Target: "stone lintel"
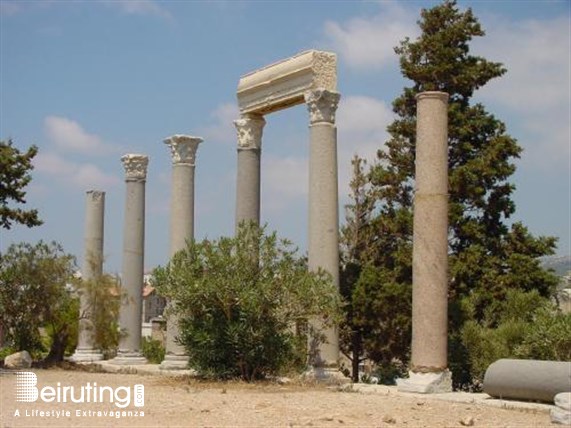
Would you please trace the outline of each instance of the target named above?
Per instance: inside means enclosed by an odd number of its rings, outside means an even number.
[[[304,103],[304,93],[319,88],[335,92],[337,83],[336,68],[336,54],[329,52],[313,50],[308,50],[286,59],[267,66],[242,76],[238,84],[237,95],[239,107],[242,114],[254,113],[264,115],[295,105]]]

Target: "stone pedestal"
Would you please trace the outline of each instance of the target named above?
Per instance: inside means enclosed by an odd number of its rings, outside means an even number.
[[[70,360],[76,362],[89,362],[103,360],[103,355],[100,350],[96,349],[94,342],[94,327],[92,316],[94,303],[90,291],[97,286],[97,280],[102,277],[103,269],[104,218],[105,198],[105,192],[94,190],[86,191],[86,203],[84,249],[84,257],[82,279],[85,285],[81,290],[80,299],[80,315],[78,331],[78,345]]]
[[[335,285],[339,286],[339,250],[338,189],[337,142],[335,119],[335,113],[341,96],[336,92],[324,90],[316,90],[305,93],[305,100],[309,111],[310,121],[309,189],[308,250],[308,266],[311,271],[316,271],[321,268],[330,273]],[[336,328],[323,328],[317,320],[311,324],[315,330],[325,335],[326,341],[317,345],[317,349],[312,349],[314,371],[317,378],[336,376],[339,362],[339,349],[338,332]]]
[[[417,95],[416,187],[414,204],[413,241],[412,351],[410,379],[399,381],[399,390],[414,392],[441,392],[452,389],[447,368],[447,343],[448,271],[448,160],[447,127],[448,94],[441,92],[424,92]]]
[[[183,135],[175,135],[163,141],[170,147],[173,162],[172,177],[170,242],[170,256],[172,257],[179,251],[186,247],[186,241],[194,239],[194,191],[195,161],[198,145],[202,142],[202,138]],[[188,369],[188,359],[184,347],[176,341],[179,334],[179,325],[178,318],[174,315],[170,315],[167,320],[166,349],[165,358],[159,367],[163,369]]]
[[[258,224],[260,220],[260,183],[261,175],[260,171],[261,149],[261,144],[264,124],[266,123],[263,116],[255,114],[248,114],[239,119],[234,122],[238,136],[238,145],[237,149],[238,153],[236,203],[236,228],[244,221],[253,221]]]
[[[119,319],[121,334],[117,356],[110,363],[131,365],[136,364],[143,364],[147,362],[141,352],[142,298],[144,267],[145,200],[145,186],[148,162],[148,156],[136,154],[128,154],[121,157],[126,173],[126,192],[124,226],[123,264],[121,283],[121,305]]]

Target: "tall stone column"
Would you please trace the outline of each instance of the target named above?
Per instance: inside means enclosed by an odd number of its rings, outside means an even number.
[[[337,133],[335,123],[335,115],[340,97],[340,93],[319,89],[305,93],[304,97],[309,111],[310,121],[309,189],[308,250],[308,264],[311,272],[321,268],[330,273],[336,286],[339,286],[339,249],[338,188],[337,143]],[[317,349],[312,349],[314,356],[312,364],[314,373],[318,377],[334,377],[338,367],[339,352],[338,333],[336,328],[323,328],[319,322],[314,322],[313,327],[325,335],[326,342],[318,344]]]
[[[80,315],[77,347],[70,360],[77,362],[89,362],[103,360],[103,355],[100,350],[96,349],[94,342],[93,306],[95,303],[91,295],[92,288],[97,286],[97,280],[102,277],[103,269],[104,218],[105,204],[105,192],[96,190],[88,190],[86,194],[85,228],[84,237],[84,259],[82,273],[82,279],[85,285],[80,295]]]
[[[202,142],[202,138],[184,135],[175,135],[163,141],[170,147],[173,165],[172,172],[171,219],[170,228],[170,254],[171,258],[179,251],[186,247],[186,241],[194,239],[194,191],[195,161],[198,145]],[[170,315],[167,321],[166,354],[164,361],[160,364],[160,369],[186,369],[188,365],[188,357],[183,346],[176,342],[179,332],[179,322],[176,316]]]
[[[260,218],[260,178],[261,144],[264,124],[266,123],[262,115],[252,114],[248,114],[239,119],[234,122],[238,136],[238,145],[237,149],[238,155],[236,199],[236,229],[241,222],[251,220],[259,224]]]
[[[427,393],[451,391],[451,375],[447,368],[448,246],[448,158],[447,129],[448,93],[431,91],[419,93],[417,97],[417,127],[415,189],[413,231],[413,277],[412,324],[412,352],[409,379],[398,381],[399,389],[403,391]]]
[[[117,357],[110,361],[115,364],[143,364],[147,362],[141,352],[142,302],[143,277],[144,273],[144,243],[145,221],[145,186],[148,162],[148,156],[137,154],[126,154],[121,158],[125,170],[126,192],[124,226],[123,259],[121,293],[121,305],[119,319],[119,324],[121,332]]]

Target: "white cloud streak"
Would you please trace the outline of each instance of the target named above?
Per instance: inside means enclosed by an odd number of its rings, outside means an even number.
[[[95,155],[103,155],[114,151],[113,148],[104,143],[102,139],[98,136],[88,132],[77,122],[65,117],[55,116],[49,116],[44,119],[44,127],[46,134],[50,140],[58,149],[68,151],[79,153]]]
[[[106,189],[120,184],[120,180],[115,176],[104,172],[96,165],[89,163],[76,163],[67,160],[55,153],[45,153],[39,152],[33,162],[36,171],[40,173],[55,179],[66,185],[79,189]]]
[[[377,70],[395,62],[394,47],[407,36],[414,37],[418,34],[418,29],[415,23],[418,13],[413,13],[402,7],[398,2],[380,2],[381,11],[372,17],[359,17],[353,18],[344,23],[329,21],[325,23],[324,30],[326,42],[334,51],[339,52],[342,60],[349,66],[356,69]]]
[[[532,20],[513,22],[501,19],[488,25],[487,37],[474,42],[474,51],[488,58],[504,63],[508,71],[504,76],[491,82],[479,91],[477,95],[486,103],[493,103],[506,109],[517,116],[523,130],[520,141],[525,150],[523,157],[523,161],[536,167],[551,169],[555,165],[568,167],[569,158],[571,154],[570,135],[570,73],[571,47],[569,22],[566,17],[542,21]]]
[[[213,122],[212,124],[201,129],[200,132],[204,137],[205,141],[213,141],[219,143],[230,143],[236,141],[236,130],[233,124],[234,120],[239,119],[240,115],[238,107],[235,103],[228,102],[219,105],[210,115]]]

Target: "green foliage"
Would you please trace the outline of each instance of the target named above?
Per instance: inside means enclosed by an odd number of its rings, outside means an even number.
[[[6,229],[10,229],[13,223],[19,223],[31,227],[41,225],[42,221],[39,219],[37,210],[30,210],[26,211],[20,208],[9,208],[9,201],[19,204],[26,204],[25,198],[26,194],[24,190],[31,180],[30,171],[33,169],[32,160],[37,153],[37,146],[31,146],[26,153],[21,153],[18,148],[14,147],[12,140],[4,141],[0,140],[0,227]]]
[[[160,341],[152,338],[142,337],[142,352],[144,356],[150,363],[155,364],[159,364],[164,360],[165,356],[165,348]]]
[[[76,268],[74,257],[65,253],[61,245],[54,242],[47,244],[41,241],[34,245],[24,243],[14,244],[9,247],[4,254],[0,254],[0,322],[3,327],[7,344],[17,350],[26,350],[32,353],[43,349],[39,329],[44,326],[50,337],[50,358],[60,354],[62,358],[68,339],[76,333],[77,313],[77,305],[67,284],[73,284],[75,280],[73,275]]]
[[[264,230],[252,224],[241,226],[235,238],[224,237],[213,241],[189,242],[186,249],[176,254],[169,264],[154,271],[154,284],[161,294],[175,302],[172,310],[180,315],[181,341],[190,357],[190,365],[204,374],[222,378],[235,377],[250,380],[276,373],[292,365],[292,361],[299,360],[299,334],[310,319],[331,323],[337,321],[339,301],[337,290],[324,272],[309,273],[303,259],[298,257],[288,241],[278,239],[275,233],[266,235]]]
[[[549,299],[543,297],[535,290],[531,291],[509,290],[503,300],[494,302],[485,312],[481,321],[476,321],[474,316],[462,326],[461,333],[462,341],[467,351],[472,377],[472,383],[479,385],[483,379],[484,374],[489,365],[501,358],[512,358],[571,361],[571,314],[562,314]],[[478,304],[471,296],[464,300],[464,304],[468,313],[473,313]]]
[[[542,308],[535,313],[534,318],[527,329],[522,342],[516,349],[515,355],[520,358],[528,358],[542,360],[571,361],[571,313],[564,313],[548,308]]]
[[[90,280],[81,280],[77,288],[80,298],[84,299],[83,312],[78,315],[81,320],[88,320],[83,325],[89,330],[92,335],[94,345],[103,352],[104,356],[109,357],[113,357],[119,342],[119,330],[118,319],[120,307],[120,292],[119,279],[115,276],[103,273]],[[94,265],[97,262],[91,261]]]
[[[520,222],[509,227],[505,224],[516,209],[511,197],[515,186],[508,181],[515,170],[514,160],[520,157],[521,149],[516,140],[506,133],[506,125],[487,111],[483,105],[470,103],[473,93],[492,79],[502,76],[506,70],[501,64],[470,54],[471,38],[484,36],[484,32],[471,10],[459,11],[456,1],[447,0],[430,9],[422,9],[420,23],[421,35],[415,40],[405,39],[395,50],[400,57],[401,72],[413,83],[393,103],[393,110],[397,117],[387,128],[390,135],[385,148],[377,152],[377,160],[368,173],[368,182],[360,185],[367,191],[360,199],[366,201],[367,213],[365,219],[368,249],[366,259],[357,261],[362,290],[353,286],[353,293],[363,293],[362,306],[353,304],[353,311],[362,313],[362,329],[374,331],[378,338],[366,342],[364,352],[376,361],[407,358],[407,351],[400,346],[386,349],[386,343],[403,344],[410,328],[409,302],[412,279],[412,229],[415,173],[414,169],[416,134],[416,94],[429,90],[445,91],[450,95],[448,113],[449,178],[449,236],[450,362],[457,384],[470,382],[471,373],[460,331],[466,321],[480,322],[484,319],[487,308],[495,302],[504,300],[510,289],[529,291],[536,290],[541,296],[550,297],[557,283],[556,277],[542,268],[537,258],[554,253],[556,239],[551,237],[533,237]],[[398,324],[382,318],[391,307],[395,317],[403,317]],[[472,309],[468,314],[462,302],[471,295]],[[496,311],[490,322],[498,322]],[[380,311],[380,318],[374,315],[375,309]]]

